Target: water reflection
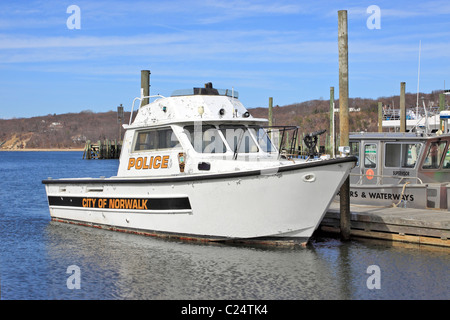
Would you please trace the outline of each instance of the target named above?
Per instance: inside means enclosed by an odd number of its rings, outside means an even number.
[[[330,264],[320,258],[313,247],[304,249],[282,250],[245,247],[233,247],[222,245],[203,245],[170,241],[51,222],[46,230],[48,242],[47,253],[51,268],[57,276],[53,279],[51,285],[53,298],[65,298],[74,295],[66,288],[66,268],[70,265],[78,265],[82,271],[80,298],[129,299],[338,299],[347,298],[342,292]]]
[[[301,299],[448,299],[448,267],[450,262],[448,253],[386,247],[382,245],[353,242],[346,243],[333,239],[315,239],[307,248],[289,249],[280,249],[185,243],[51,222],[46,229],[47,253],[50,268],[55,276],[51,278],[49,298],[106,299],[263,299],[284,300]],[[68,290],[66,284],[66,270],[69,265],[78,265],[81,270],[81,290]],[[367,269],[372,264],[381,268],[381,290],[369,290],[366,283],[369,276]]]

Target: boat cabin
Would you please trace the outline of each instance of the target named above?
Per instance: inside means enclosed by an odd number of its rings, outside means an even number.
[[[363,191],[366,198],[371,198],[375,200],[393,200],[381,202],[386,203],[401,200],[418,203],[423,202],[421,206],[439,208],[448,207],[446,198],[447,186],[450,181],[450,135],[427,135],[419,133],[361,133],[350,135],[350,154],[357,157],[358,161],[350,174],[350,183],[354,193],[352,198],[354,202],[360,201]],[[412,192],[409,197],[405,197],[405,190],[412,190],[412,188],[422,189],[423,195],[412,196]],[[379,201],[371,201],[371,204],[382,203]],[[362,190],[370,190],[371,194]],[[430,199],[434,194],[436,199]],[[361,187],[358,193],[357,187]],[[382,193],[381,197],[377,192]],[[399,194],[394,195],[395,191]]]
[[[156,100],[139,108],[137,115],[132,124],[124,125],[126,132],[123,143],[118,174],[120,176],[158,176],[177,175],[187,173],[212,173],[250,169],[254,166],[254,161],[258,161],[258,167],[272,166],[280,161],[280,156],[277,146],[285,139],[284,132],[289,129],[296,130],[296,127],[288,128],[284,127],[269,133],[266,128],[267,120],[254,118],[250,114],[238,99],[238,93],[233,90],[213,88],[211,84],[207,83],[204,88],[194,88],[186,90],[177,90],[169,97],[156,96]]]

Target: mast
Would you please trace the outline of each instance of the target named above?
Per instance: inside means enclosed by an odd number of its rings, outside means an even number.
[[[420,71],[420,64],[421,46],[421,41],[420,39],[419,46],[419,54],[418,71],[418,75],[417,90],[416,107],[416,117],[418,117],[419,99],[419,89]]]

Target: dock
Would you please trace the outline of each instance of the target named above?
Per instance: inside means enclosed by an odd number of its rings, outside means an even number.
[[[91,143],[91,141],[86,142],[83,154],[83,159],[119,159],[121,150],[121,142],[116,140],[112,141],[108,140],[100,141],[96,143]]]
[[[364,205],[350,205],[350,235],[353,237],[358,237],[379,239],[437,246],[441,246],[450,248],[450,211],[433,209],[393,208],[395,207],[379,207]],[[327,212],[319,228],[323,232],[339,233],[340,217],[339,206],[339,202],[334,201]]]

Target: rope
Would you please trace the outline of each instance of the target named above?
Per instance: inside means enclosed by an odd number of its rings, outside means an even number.
[[[407,184],[410,184],[409,180],[408,182],[406,182],[403,186],[402,191],[399,202],[396,204],[392,203],[394,204],[391,206],[395,207],[399,207],[398,206],[402,201],[405,189]]]

